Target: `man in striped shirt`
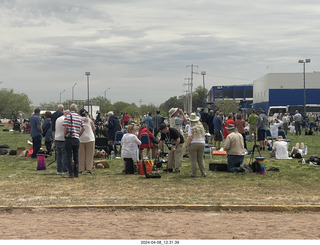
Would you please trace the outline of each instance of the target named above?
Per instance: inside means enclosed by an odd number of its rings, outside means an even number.
[[[79,144],[80,146],[79,138],[85,130],[82,118],[77,112],[77,105],[75,104],[71,104],[70,109],[70,113],[66,115],[63,124],[64,127],[65,145],[67,153],[67,165],[69,173],[69,178],[78,177],[79,159]],[[73,157],[74,165],[73,167],[72,161],[72,155]]]

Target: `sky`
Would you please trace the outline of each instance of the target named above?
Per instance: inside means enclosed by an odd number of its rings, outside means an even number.
[[[158,106],[171,97],[186,94],[188,89],[187,84],[192,76],[193,89],[204,84],[206,88],[221,85],[236,85],[249,84],[268,73],[303,72],[303,65],[298,63],[298,59],[312,59],[306,66],[306,72],[320,71],[320,59],[319,45],[320,35],[320,2],[316,0],[192,0],[164,0],[160,1],[148,0],[10,0],[0,0],[0,88],[12,89],[17,93],[26,93],[35,107],[41,103],[58,102],[72,99],[72,89],[75,100],[88,100],[88,77],[89,79],[89,97],[105,96],[113,103],[120,101],[132,103]],[[90,72],[90,77],[86,76],[85,72]],[[202,71],[206,72],[205,76],[200,75]]]

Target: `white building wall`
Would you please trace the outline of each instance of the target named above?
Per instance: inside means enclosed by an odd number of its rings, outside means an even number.
[[[304,85],[303,72],[299,73],[269,73],[258,79],[253,82],[253,104],[258,103],[265,102],[269,101],[269,89],[303,89]],[[315,72],[311,73],[306,73],[306,89],[316,88],[320,90],[320,72]]]

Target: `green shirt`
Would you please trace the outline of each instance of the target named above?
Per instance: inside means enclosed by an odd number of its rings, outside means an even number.
[[[248,118],[248,123],[251,125],[256,125],[258,117],[258,115],[252,113]]]

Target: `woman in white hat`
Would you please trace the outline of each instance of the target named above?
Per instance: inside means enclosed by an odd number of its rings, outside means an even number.
[[[189,156],[191,163],[191,170],[192,172],[191,177],[196,177],[197,169],[197,164],[198,164],[200,171],[201,175],[206,178],[206,175],[204,163],[203,156],[205,145],[205,131],[202,123],[199,121],[200,119],[195,113],[191,113],[190,118],[190,120],[189,118],[191,124],[188,131],[188,137],[186,147],[186,152],[189,152]]]
[[[171,108],[168,113],[169,115],[169,123],[171,128],[176,128],[183,136],[183,123],[185,123],[187,122],[187,118],[182,110],[183,109],[175,108]]]

